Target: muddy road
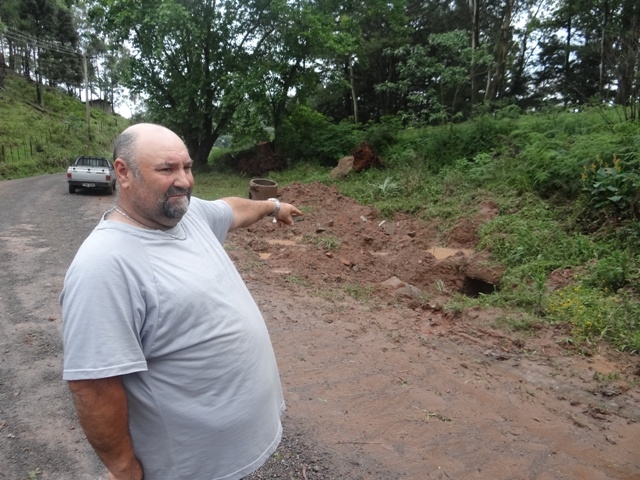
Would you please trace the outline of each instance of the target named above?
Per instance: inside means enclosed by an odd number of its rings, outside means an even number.
[[[589,359],[571,353],[559,346],[563,331],[545,326],[530,337],[493,327],[501,311],[446,311],[441,306],[451,292],[469,289],[469,274],[485,264],[472,253],[476,228],[493,214],[490,205],[480,206],[475,217],[464,220],[444,242],[435,227],[404,216],[383,221],[374,210],[339,195],[336,190],[319,185],[294,185],[282,189],[281,198],[304,207],[307,217],[292,228],[279,229],[266,220],[229,237],[227,248],[265,315],[279,363],[288,408],[285,418],[285,442],[268,465],[250,478],[387,480],[398,479],[640,479],[640,382],[638,357],[611,353],[604,347]],[[58,297],[66,270],[77,248],[116,198],[99,194],[68,195],[64,175],[52,175],[0,183],[0,479],[101,479],[105,473],[85,441],[61,376],[62,359]],[[394,276],[412,286],[382,287],[382,283]],[[450,247],[452,256],[436,257],[433,247]]]

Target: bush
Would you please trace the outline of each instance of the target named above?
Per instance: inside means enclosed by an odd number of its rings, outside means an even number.
[[[513,128],[514,122],[510,120],[497,120],[488,114],[463,124],[452,124],[440,127],[430,127],[422,129],[408,130],[399,136],[399,143],[388,152],[391,161],[403,158],[403,164],[407,160],[406,152],[411,152],[416,167],[426,168],[430,173],[438,173],[442,168],[453,164],[460,159],[472,159],[481,153],[492,153],[502,150],[507,143],[505,139]]]
[[[364,140],[371,145],[373,149],[377,154],[382,155],[391,147],[397,143],[397,135],[401,128],[401,123],[398,117],[383,117],[379,123],[370,122],[365,128],[364,133]]]
[[[302,162],[316,163],[325,166],[334,166],[340,158],[349,154],[360,141],[362,134],[358,132],[353,124],[346,122],[335,124],[326,116],[305,106],[298,106],[285,120],[282,126],[277,129],[275,142],[277,153],[287,159],[290,166]]]

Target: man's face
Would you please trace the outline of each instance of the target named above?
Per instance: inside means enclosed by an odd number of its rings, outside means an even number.
[[[194,182],[191,169],[192,163],[186,148],[178,137],[161,133],[159,136],[145,137],[139,141],[136,147],[136,156],[141,178],[133,178],[129,198],[132,207],[139,216],[162,227],[174,227],[187,211]]]

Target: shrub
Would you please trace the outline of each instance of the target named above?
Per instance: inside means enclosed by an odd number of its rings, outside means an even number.
[[[632,217],[637,214],[637,201],[640,190],[640,180],[636,172],[626,172],[619,157],[614,155],[610,164],[599,157],[588,166],[584,164],[581,178],[584,190],[589,197],[589,205],[595,210],[613,210],[617,216]]]
[[[277,153],[287,159],[288,163],[292,165],[301,162],[317,163],[324,166],[332,166],[343,156],[349,155],[361,139],[361,135],[352,123],[344,122],[335,124],[326,116],[305,106],[299,106],[288,116],[276,132],[276,145]]]
[[[391,147],[397,143],[397,135],[401,128],[401,121],[396,117],[383,117],[379,123],[370,122],[364,129],[364,140],[371,145],[373,149],[377,154],[381,155]]]

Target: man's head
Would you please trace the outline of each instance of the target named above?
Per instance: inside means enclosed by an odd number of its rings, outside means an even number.
[[[167,128],[153,124],[138,124],[126,129],[116,140],[114,146],[114,166],[120,186],[119,204],[128,211],[137,221],[153,228],[170,228],[176,225],[188,209],[191,192],[194,182],[191,170],[192,163],[185,145],[177,135]]]

